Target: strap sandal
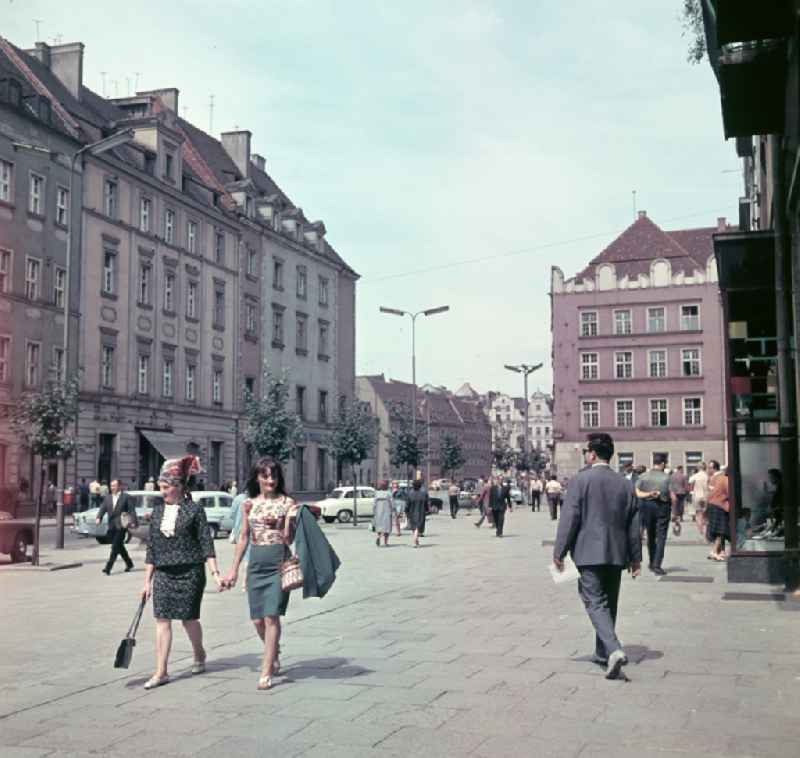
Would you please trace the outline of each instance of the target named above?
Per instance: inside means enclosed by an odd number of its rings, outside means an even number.
[[[152,676],[144,685],[144,689],[148,690],[156,688],[166,684],[170,681],[169,676],[166,674],[160,677],[156,675]]]

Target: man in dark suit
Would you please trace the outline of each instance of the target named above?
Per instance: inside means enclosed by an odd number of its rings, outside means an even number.
[[[497,537],[503,537],[504,522],[506,507],[506,500],[503,493],[503,489],[498,478],[493,478],[489,486],[485,491],[485,509],[491,510]]]
[[[134,528],[138,527],[133,500],[123,490],[121,480],[115,479],[111,483],[111,491],[105,498],[97,514],[96,522],[99,526],[105,514],[108,516],[108,535],[111,541],[111,551],[106,565],[103,570],[104,574],[109,575],[118,555],[121,556],[126,565],[125,572],[133,570],[133,563],[124,545],[128,527],[124,527],[122,523],[122,514],[127,513],[129,520],[129,527]]]
[[[637,503],[631,483],[608,466],[614,451],[614,444],[610,434],[596,433],[588,436],[587,446],[583,451],[587,467],[570,480],[560,518],[553,555],[553,563],[559,571],[563,571],[565,555],[570,552],[580,575],[578,590],[596,632],[595,662],[607,666],[606,679],[617,679],[627,660],[615,630],[622,569],[628,567],[634,578],[639,575],[641,566],[641,548]]]

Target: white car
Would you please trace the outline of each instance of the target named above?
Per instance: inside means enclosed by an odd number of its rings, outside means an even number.
[[[354,517],[353,504],[353,486],[336,488],[322,500],[314,504],[319,507],[323,518],[328,524],[337,519],[340,523],[349,523]],[[373,513],[376,490],[370,487],[357,487],[355,495],[358,517],[371,517]]]
[[[222,491],[194,491],[191,498],[204,507],[207,521],[213,538],[216,538],[221,532],[230,533],[233,528],[233,518],[231,514],[231,509],[233,498],[230,494]]]

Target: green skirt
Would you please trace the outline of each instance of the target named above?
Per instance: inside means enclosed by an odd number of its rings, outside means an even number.
[[[279,544],[277,545],[252,545],[250,549],[250,559],[248,564],[247,585],[248,597],[251,619],[261,619],[272,616],[285,616],[289,600],[290,592],[284,592],[281,588],[280,563],[291,555],[287,546]]]

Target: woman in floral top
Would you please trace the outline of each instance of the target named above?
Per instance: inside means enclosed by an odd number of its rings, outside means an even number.
[[[290,593],[281,589],[280,563],[290,556],[289,546],[293,540],[298,505],[286,494],[282,467],[278,461],[264,457],[253,466],[247,485],[248,500],[243,503],[244,519],[231,570],[225,581],[226,586],[234,586],[238,578],[239,567],[245,553],[250,545],[250,557],[247,570],[247,588],[251,619],[260,638],[264,643],[264,654],[258,689],[269,689],[272,685],[272,676],[278,674],[280,669],[278,655],[281,632],[280,616],[285,615]]]

